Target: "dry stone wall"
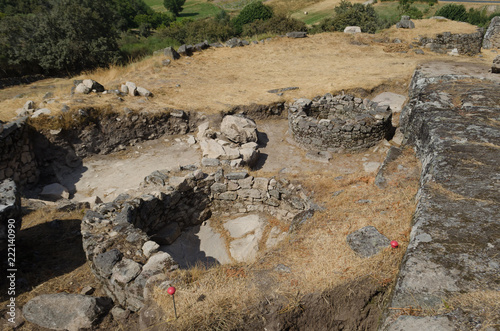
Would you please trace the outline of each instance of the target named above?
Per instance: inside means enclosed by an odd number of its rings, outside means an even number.
[[[149,284],[160,281],[167,282],[168,272],[178,268],[177,263],[166,252],[158,252],[159,244],[171,244],[189,227],[202,223],[214,213],[234,213],[259,212],[267,213],[289,223],[292,230],[312,214],[311,208],[308,198],[300,187],[286,181],[266,178],[254,178],[245,172],[225,173],[220,169],[216,172],[209,175],[197,170],[184,176],[175,176],[171,173],[157,171],[146,177],[144,185],[153,192],[133,199],[127,196],[120,196],[113,203],[100,204],[84,216],[81,227],[83,246],[93,272],[102,284],[107,294],[125,308],[135,311],[141,310],[148,295]]]
[[[0,181],[11,177],[15,182],[23,186],[27,184],[33,184],[37,182],[39,174],[32,144],[30,138],[31,133],[29,127],[25,124],[26,118],[21,118],[6,124],[0,124]]]
[[[427,37],[421,37],[418,43],[420,47],[424,47],[438,53],[448,53],[454,49],[458,49],[458,54],[472,56],[480,53],[483,40],[484,31],[480,28],[477,32],[470,34],[453,34],[450,32],[445,32],[437,35],[433,38]]]
[[[484,36],[482,47],[485,49],[491,49],[500,48],[500,16],[495,16],[491,21],[489,26]]]
[[[380,106],[376,103],[366,99],[357,98],[351,95],[336,95],[327,94],[312,100],[302,98],[298,100],[289,107],[289,126],[295,140],[309,148],[323,151],[356,150],[371,147],[391,134],[392,126],[391,122],[392,114],[388,106]]]
[[[417,307],[438,311],[442,304],[459,295],[500,291],[500,265],[497,260],[500,255],[500,220],[500,180],[500,155],[497,150],[500,145],[500,131],[497,123],[500,113],[499,83],[471,76],[449,75],[439,76],[421,69],[415,72],[410,87],[410,101],[402,112],[401,123],[407,142],[414,146],[422,164],[422,172],[410,240],[398,277],[383,330],[410,330],[417,324],[421,330],[472,330],[481,324],[481,317],[459,309],[438,318],[451,326],[446,328],[439,321],[413,316],[402,317],[395,313],[404,308]],[[498,316],[493,320],[489,321],[490,325],[499,323]]]

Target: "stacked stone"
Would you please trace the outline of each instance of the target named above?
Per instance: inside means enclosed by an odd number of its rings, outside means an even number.
[[[19,231],[21,227],[22,218],[21,203],[21,199],[19,191],[16,185],[12,179],[7,179],[0,182],[0,251],[6,250],[7,242],[9,238],[8,232],[9,228],[9,224],[13,224],[16,231]]]
[[[334,96],[329,93],[321,97],[317,97],[313,100],[301,98],[289,107],[289,125],[295,140],[307,147],[318,150],[326,150],[335,152],[340,149],[353,150],[371,147],[386,137],[392,127],[391,122],[392,114],[388,106],[381,106],[367,99],[356,98],[350,95],[340,95]]]
[[[445,54],[457,48],[459,54],[473,56],[480,53],[483,40],[483,31],[479,31],[471,34],[453,34],[449,32],[445,32],[437,35],[433,38],[425,37],[421,37],[418,43],[418,46],[424,47],[434,52]]]
[[[155,185],[160,191],[133,199],[125,195],[120,196],[112,202],[98,205],[84,216],[81,227],[83,247],[92,270],[108,295],[125,308],[135,311],[142,309],[147,298],[149,285],[153,282],[168,282],[168,273],[179,266],[166,252],[157,252],[160,244],[172,244],[181,234],[183,229],[201,223],[210,217],[212,213],[240,213],[260,211],[266,212],[292,224],[296,217],[303,219],[302,215],[310,209],[308,198],[299,186],[295,186],[287,181],[263,178],[254,178],[245,172],[225,174],[220,168],[216,173],[208,175],[198,170],[181,177],[156,171],[145,179],[146,185]]]
[[[20,118],[12,122],[2,125],[0,132],[0,181],[7,178],[11,178],[22,186],[26,184],[32,184],[38,182],[38,174],[37,165],[29,137],[28,129],[25,124],[25,118]]]

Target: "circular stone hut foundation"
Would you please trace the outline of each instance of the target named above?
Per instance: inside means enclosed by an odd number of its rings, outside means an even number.
[[[388,106],[380,106],[376,103],[366,99],[357,98],[351,95],[333,95],[329,93],[321,97],[317,97],[312,100],[302,98],[298,100],[289,107],[289,126],[295,140],[306,147],[314,150],[336,152],[343,150],[355,150],[367,148],[375,145],[381,140],[390,136],[393,130],[391,122],[392,114]]]
[[[284,180],[251,177],[245,172],[224,173],[222,168],[209,175],[199,170],[180,176],[176,173],[156,171],[145,178],[144,185],[153,193],[145,194],[137,198],[121,195],[115,201],[98,205],[84,216],[81,227],[84,250],[92,270],[108,295],[122,306],[133,311],[138,311],[143,307],[148,295],[149,284],[160,284],[168,279],[168,272],[177,269],[183,263],[178,263],[168,249],[159,245],[171,245],[185,233],[196,227],[206,226],[212,216],[235,217],[247,214],[262,214],[269,215],[289,225],[291,231],[313,214],[309,200],[301,187]],[[222,254],[232,257],[225,261],[219,261],[216,256],[210,260],[215,263],[244,262],[245,257],[255,257],[255,254],[246,254],[248,250],[259,250],[261,247],[252,247],[250,238],[237,226],[237,222],[244,222],[247,229],[250,223],[261,223],[257,220],[240,219],[239,221],[227,221],[224,225],[234,238],[229,242],[230,250]],[[239,246],[244,248],[244,254],[235,253]],[[273,228],[268,236],[280,236]],[[213,232],[211,237],[220,235]],[[258,237],[257,241],[267,238]]]

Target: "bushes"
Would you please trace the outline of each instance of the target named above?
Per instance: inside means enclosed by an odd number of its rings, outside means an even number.
[[[248,24],[243,27],[243,35],[251,36],[268,33],[277,34],[284,34],[288,32],[295,31],[307,31],[306,23],[293,18],[283,13],[275,15],[266,21],[260,19]]]
[[[182,6],[185,4],[185,0],[164,0],[164,7],[176,16],[178,16],[181,11],[183,10]]]
[[[203,20],[196,20],[198,21],[185,20],[181,22],[176,22],[172,23],[166,28],[158,31],[158,35],[165,38],[170,38],[175,40],[182,44],[194,44],[206,40],[209,42],[224,41],[229,39],[234,36],[234,32],[232,28],[226,20],[208,19]]]
[[[235,30],[237,34],[241,34],[243,30],[243,26],[256,20],[260,20],[264,21],[271,18],[273,16],[273,12],[271,8],[265,5],[259,1],[255,1],[245,6],[239,14],[233,21],[233,25]]]
[[[439,9],[436,13],[436,16],[442,16],[452,20],[458,21],[467,22],[474,25],[483,26],[487,26],[493,17],[500,15],[500,13],[494,13],[490,15],[487,15],[485,10],[475,10],[474,8],[470,8],[468,12],[463,5],[447,4]]]
[[[334,17],[323,20],[312,32],[331,31],[343,31],[348,26],[359,26],[363,32],[374,33],[379,29],[386,28],[389,24],[379,18],[372,5],[364,5],[359,3],[353,4],[347,1],[342,0],[340,4],[334,9],[335,13]]]

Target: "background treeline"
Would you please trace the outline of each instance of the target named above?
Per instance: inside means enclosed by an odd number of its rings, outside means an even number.
[[[154,11],[141,0],[0,0],[0,78],[39,74],[48,75],[73,74],[85,70],[128,62],[139,57],[151,54],[156,50],[171,46],[177,47],[182,44],[195,44],[206,40],[210,43],[223,42],[233,37],[260,39],[293,31],[306,31],[313,33],[328,31],[343,31],[346,26],[360,26],[363,32],[372,33],[387,28],[399,20],[400,15],[406,14],[414,18],[421,18],[422,14],[414,5],[414,0],[399,0],[397,18],[381,18],[372,5],[355,4],[342,0],[331,14],[309,30],[305,23],[292,17],[286,12],[277,11],[258,0],[248,4],[238,13],[229,13],[222,9],[211,17],[196,20],[177,17],[182,10],[185,0],[165,0],[163,5],[171,10],[163,13]],[[450,4],[442,8],[435,14],[480,25],[486,25],[493,15],[487,17],[483,12],[475,10],[466,11],[463,6]],[[423,0],[430,8],[437,0]]]

